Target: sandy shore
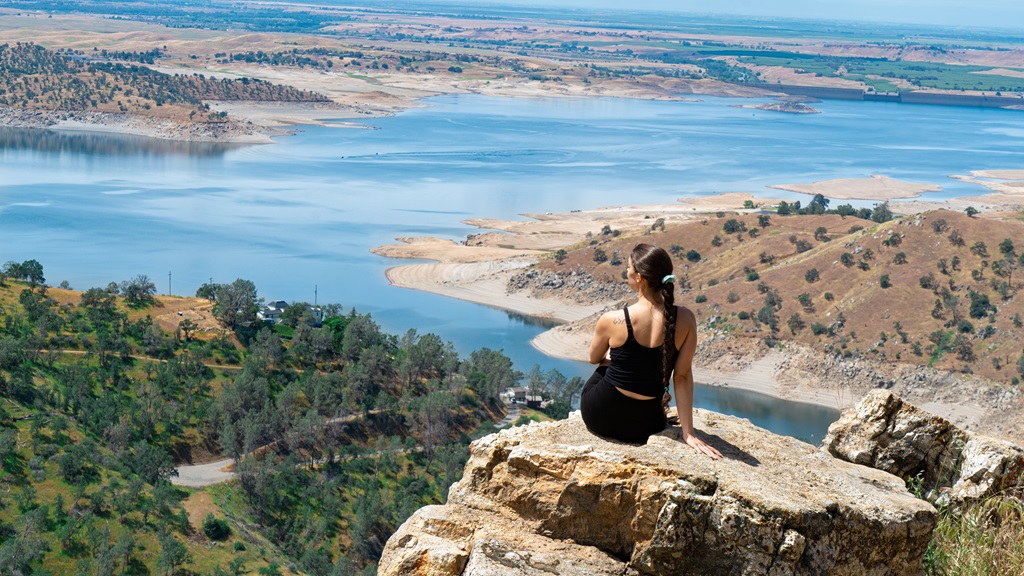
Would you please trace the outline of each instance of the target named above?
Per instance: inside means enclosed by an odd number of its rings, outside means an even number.
[[[302,125],[312,125],[342,128],[371,129],[358,120],[383,115],[335,103],[267,102],[239,101],[208,101],[212,110],[226,112],[231,116],[244,119],[258,126],[272,128],[281,128]]]
[[[1024,170],[990,170],[986,171],[971,171],[969,175],[951,175],[950,178],[960,181],[978,185],[986,188],[995,193],[957,199],[957,202],[962,205],[972,205],[976,208],[983,210],[1018,211],[1024,210]]]
[[[892,209],[899,214],[911,214],[940,209],[963,210],[970,206],[984,212],[1024,211],[1024,170],[1010,170],[971,171],[969,175],[948,175],[949,178],[977,185],[995,193],[944,200],[930,201],[921,197],[923,193],[940,191],[941,187],[929,184],[899,181],[883,175],[875,175],[869,178],[836,179],[803,184],[777,184],[768,187],[811,195],[821,194],[827,198],[837,200],[855,199],[881,201],[893,200]]]
[[[536,298],[524,293],[507,294],[506,288],[509,276],[531,265],[546,252],[533,249],[487,245],[467,246],[449,240],[428,238],[400,238],[401,244],[383,246],[372,249],[373,253],[389,257],[433,260],[437,262],[394,267],[385,271],[389,282],[394,286],[419,290],[490,306],[556,322],[570,322],[582,319],[600,310],[598,306],[569,305],[558,299]]]
[[[144,119],[138,118],[129,121],[107,124],[78,120],[65,120],[52,125],[47,129],[71,132],[89,132],[132,135],[159,139],[195,142],[208,142],[212,141],[239,144],[268,144],[273,142],[272,134],[260,131],[230,134],[219,136],[203,130],[201,126],[187,126],[169,122],[148,122]]]
[[[936,192],[942,190],[939,186],[928,184],[899,181],[883,175],[874,175],[869,178],[859,178],[837,179],[813,182],[808,184],[780,184],[769,187],[812,195],[819,194],[832,199],[854,199],[883,201],[901,198],[915,198],[926,192]]]
[[[459,244],[450,240],[428,237],[419,237],[415,238],[396,238],[402,244],[387,245],[374,248],[370,251],[385,257],[432,260],[442,263],[460,263],[493,262],[516,259],[526,256],[539,256],[545,253],[539,250],[509,246],[478,245],[474,246]]]
[[[253,144],[271,143],[275,131],[244,121],[216,123],[201,123],[179,122],[165,118],[149,117],[121,113],[53,111],[0,107],[0,126],[74,132],[92,132],[131,135],[160,139],[187,142],[215,142]]]
[[[970,176],[977,178],[986,178],[1006,180],[1024,180],[1024,170],[1016,169],[1018,170],[993,170],[971,171]]]
[[[529,316],[559,322],[571,322],[583,319],[601,310],[603,305],[569,305],[564,301],[552,298],[535,298],[523,292],[508,294],[506,290],[508,278],[513,272],[529,266],[535,260],[529,259],[511,259],[502,261],[466,263],[421,264],[391,268],[386,273],[389,282],[395,286],[420,290],[510,311]]]

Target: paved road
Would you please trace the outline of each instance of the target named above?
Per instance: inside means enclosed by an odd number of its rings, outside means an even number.
[[[495,424],[496,428],[504,428],[515,422],[521,414],[520,405],[515,403],[512,403],[506,416],[500,421]]]
[[[221,483],[231,479],[236,475],[227,468],[233,464],[231,457],[220,460],[198,465],[189,465],[177,467],[178,476],[171,479],[172,484],[193,487],[201,487]]]

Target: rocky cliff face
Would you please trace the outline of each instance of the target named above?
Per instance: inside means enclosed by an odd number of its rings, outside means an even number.
[[[876,390],[869,393],[853,408],[847,411],[831,426],[823,444],[828,451],[839,458],[883,470],[907,480],[919,481],[923,490],[929,491],[931,500],[958,505],[1001,493],[1024,497],[1024,448],[1007,441],[967,432],[954,426],[947,420],[919,409],[885,390]]]
[[[696,454],[678,440],[679,428],[670,428],[641,447],[605,440],[588,432],[577,413],[566,420],[505,430],[475,442],[462,480],[451,488],[447,505],[425,507],[415,514],[390,538],[379,566],[381,576],[588,575],[760,574],[917,575],[936,520],[933,506],[908,494],[903,481],[893,475],[833,458],[825,452],[795,439],[776,436],[743,420],[698,410],[694,422],[725,456],[717,462]]]

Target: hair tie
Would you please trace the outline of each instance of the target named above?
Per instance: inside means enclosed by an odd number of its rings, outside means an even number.
[[[671,274],[664,276],[662,279],[662,284],[668,284],[672,283],[676,280],[676,276],[672,274]]]

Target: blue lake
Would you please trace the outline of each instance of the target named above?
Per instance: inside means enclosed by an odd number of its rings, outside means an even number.
[[[589,374],[589,366],[544,357],[528,343],[546,325],[490,308],[388,286],[383,270],[399,263],[369,253],[369,249],[403,236],[427,235],[460,240],[477,230],[460,221],[478,217],[512,219],[522,213],[553,212],[626,204],[665,203],[683,197],[738,191],[806,201],[808,197],[770,189],[766,185],[883,174],[897,179],[936,184],[944,188],[925,199],[941,199],[986,193],[984,189],[947,178],[973,170],[1024,168],[1024,113],[1001,110],[832,101],[815,104],[823,114],[793,115],[732,107],[752,101],[712,98],[693,103],[611,99],[510,99],[476,96],[444,96],[394,117],[366,121],[374,130],[308,127],[271,145],[243,146],[171,143],[112,135],[0,129],[0,261],[36,259],[43,263],[49,284],[68,280],[77,290],[147,274],[166,292],[170,271],[172,293],[191,295],[202,282],[252,279],[265,299],[312,300],[315,285],[320,303],[334,302],[369,313],[389,332],[435,332],[465,354],[481,345],[504,350],[524,372],[536,363],[572,376]],[[836,412],[738,391],[701,387],[697,406],[739,415],[779,432],[817,441]]]

